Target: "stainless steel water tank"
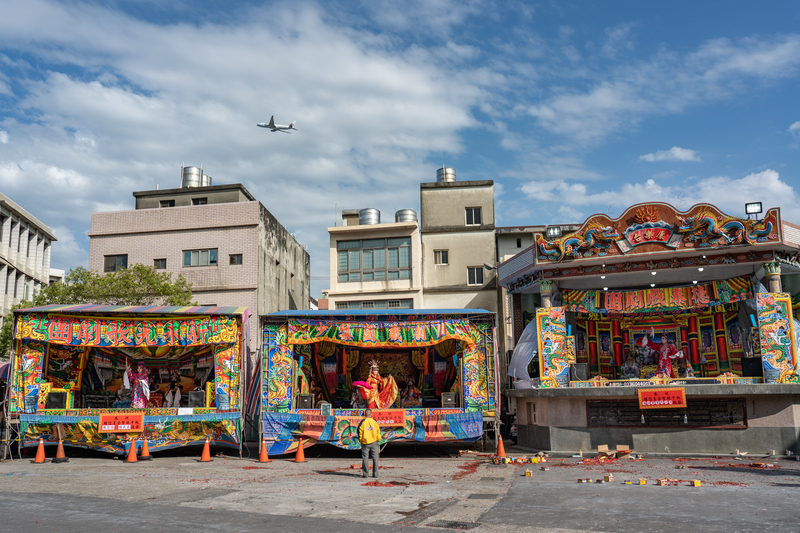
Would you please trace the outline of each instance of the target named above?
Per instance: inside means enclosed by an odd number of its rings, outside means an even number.
[[[198,187],[202,186],[202,178],[203,174],[200,168],[191,166],[187,166],[182,168],[182,176],[181,187],[184,188],[194,187]]]
[[[200,185],[204,187],[211,186],[212,184],[212,177],[206,174],[202,174],[201,184],[203,185]]]
[[[416,212],[412,209],[402,209],[395,212],[395,222],[417,222],[417,216]]]
[[[448,167],[444,167],[437,169],[437,182],[456,182],[456,174],[455,169]]]
[[[365,225],[380,224],[380,210],[373,208],[367,208],[359,211],[359,225]]]

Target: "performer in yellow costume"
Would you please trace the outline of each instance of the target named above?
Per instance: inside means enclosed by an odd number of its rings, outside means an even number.
[[[384,378],[380,376],[378,362],[374,360],[370,364],[370,373],[366,383],[372,388],[358,387],[361,395],[368,402],[368,408],[384,409],[394,406],[398,392],[398,387],[393,376],[390,375]]]

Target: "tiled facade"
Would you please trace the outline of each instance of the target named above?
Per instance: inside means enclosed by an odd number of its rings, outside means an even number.
[[[0,288],[2,295],[0,302],[0,322],[12,307],[24,299],[32,299],[36,292],[49,284],[51,247],[51,243],[57,240],[50,229],[6,196],[0,193]]]
[[[127,264],[154,265],[156,260],[166,260],[165,271],[174,275],[181,274],[192,284],[193,298],[199,305],[247,306],[255,317],[249,323],[251,346],[255,349],[261,346],[257,315],[287,309],[308,309],[310,298],[310,259],[307,251],[257,200],[229,203],[98,213],[92,215],[89,268],[103,273],[105,256],[127,254]],[[184,266],[184,251],[217,249],[217,265],[201,266]],[[231,264],[231,255],[241,254],[241,264]],[[203,188],[191,188],[191,192],[196,194]]]

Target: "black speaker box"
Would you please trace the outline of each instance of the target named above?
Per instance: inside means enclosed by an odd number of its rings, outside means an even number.
[[[307,394],[302,394],[297,396],[297,409],[312,409],[314,401],[313,395]]]
[[[45,409],[67,409],[67,392],[49,392],[47,396]]]
[[[588,367],[587,363],[576,363],[570,365],[570,373],[569,371],[571,381],[588,381],[589,378],[588,373]]]
[[[762,361],[760,357],[744,357],[741,359],[742,365],[742,377],[763,377],[763,372]]]
[[[188,394],[188,407],[205,407],[205,391],[189,391]]]
[[[442,407],[445,408],[453,408],[457,407],[456,398],[456,393],[441,393]]]

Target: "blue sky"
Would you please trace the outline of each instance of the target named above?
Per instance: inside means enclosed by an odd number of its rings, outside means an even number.
[[[60,241],[53,247],[52,267],[67,269],[87,264],[90,212],[133,208],[132,191],[178,185],[181,164],[202,165],[218,184],[241,182],[310,249],[313,277],[328,276],[327,227],[332,225],[334,208],[378,207],[389,220],[395,208],[418,207],[420,181],[434,181],[436,168],[444,164],[456,168],[459,179],[495,179],[497,225],[578,222],[597,211],[617,215],[627,206],[642,201],[666,201],[684,209],[699,201],[713,202],[731,214],[741,215],[746,200],[782,207],[784,218],[800,223],[800,108],[800,5],[796,2],[500,2],[431,0],[348,2],[54,2],[2,2],[0,22],[0,189],[53,228]],[[278,122],[298,121],[298,134],[276,135],[254,127],[274,114]],[[323,280],[313,282],[314,295],[327,286]]]

